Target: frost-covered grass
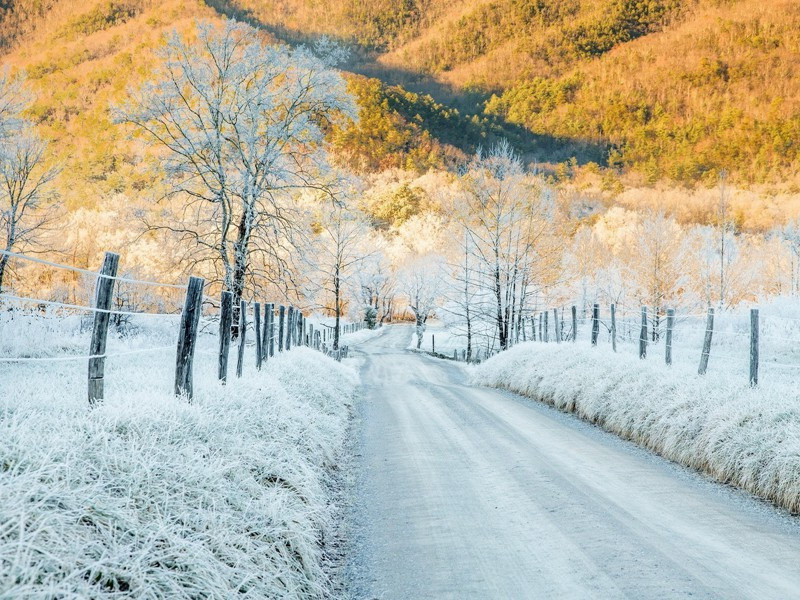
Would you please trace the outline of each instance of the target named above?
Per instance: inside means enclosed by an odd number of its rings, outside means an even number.
[[[86,405],[86,362],[0,364],[0,597],[17,598],[292,598],[326,597],[330,589],[323,566],[323,541],[333,525],[329,483],[344,441],[357,376],[351,369],[303,347],[269,361],[265,369],[256,373],[249,355],[245,377],[222,386],[216,380],[215,357],[199,354],[195,368],[196,397],[192,404],[171,395],[175,350],[108,359],[106,401],[92,411]],[[62,331],[40,355],[85,352],[82,334],[73,338]],[[6,356],[24,348],[23,339],[3,320],[2,337]],[[112,339],[113,348],[159,346],[164,340],[157,338]]]
[[[765,378],[757,388],[749,387],[745,373],[732,375],[727,369],[710,370],[706,376],[696,375],[696,366],[680,363],[667,368],[660,360],[643,360],[624,352],[615,355],[603,347],[593,348],[584,343],[546,344],[534,342],[519,345],[474,368],[472,375],[474,383],[507,389],[574,413],[582,418],[686,466],[699,470],[722,482],[733,484],[795,512],[800,511],[800,392],[796,382],[779,377]]]

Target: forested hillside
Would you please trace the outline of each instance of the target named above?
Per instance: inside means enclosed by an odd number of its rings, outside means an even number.
[[[548,166],[556,179],[607,169],[608,175],[650,185],[660,181],[688,184],[714,182],[723,168],[740,187],[763,183],[787,189],[796,184],[800,131],[800,88],[796,57],[800,51],[800,6],[788,0],[600,0],[505,0],[444,2],[440,0],[365,0],[359,3],[330,0],[267,2],[259,0],[102,0],[77,4],[64,0],[6,0],[0,3],[0,42],[6,63],[25,69],[39,92],[34,115],[57,144],[72,173],[106,193],[147,184],[127,171],[127,143],[109,126],[108,104],[143,73],[165,30],[186,28],[194,19],[234,17],[258,26],[271,38],[293,44],[330,36],[349,46],[350,87],[360,102],[361,124],[330,134],[341,159],[360,173],[396,167],[420,171],[456,164],[477,147],[506,137],[529,159]]]

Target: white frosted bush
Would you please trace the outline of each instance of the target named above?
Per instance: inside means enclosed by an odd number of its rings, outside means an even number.
[[[795,512],[800,511],[800,391],[792,382],[776,375],[764,377],[756,389],[748,385],[747,374],[720,369],[701,377],[684,363],[667,367],[656,356],[643,361],[630,354],[616,354],[580,343],[545,344],[527,343],[515,347],[474,368],[472,374],[474,383],[507,389],[565,410],[677,462],[708,474],[721,482],[733,484]]]
[[[0,584],[0,597],[19,598],[242,598],[325,597],[329,588],[322,566],[321,541],[331,525],[331,507],[326,481],[343,443],[356,379],[354,371],[303,347],[270,360],[264,371],[249,370],[244,378],[221,386],[215,379],[214,357],[202,355],[195,368],[196,399],[191,404],[170,394],[175,352],[108,360],[106,402],[90,411],[85,400],[85,363],[0,365]]]

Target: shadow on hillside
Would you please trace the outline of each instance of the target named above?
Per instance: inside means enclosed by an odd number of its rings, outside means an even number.
[[[451,128],[433,127],[423,119],[423,123],[436,138],[467,153],[473,153],[478,147],[490,145],[501,139],[507,139],[527,162],[535,162],[545,165],[568,161],[574,158],[578,165],[594,162],[601,166],[607,166],[609,145],[586,139],[558,137],[546,134],[533,133],[526,128],[506,120],[499,116],[484,114],[483,107],[493,92],[466,91],[419,72],[381,64],[376,61],[377,53],[353,47],[351,40],[329,36],[351,49],[351,56],[344,68],[355,74],[379,79],[385,83],[415,93],[428,95],[436,102],[448,108],[455,108],[464,117],[458,131]],[[208,5],[224,16],[241,21],[267,32],[278,41],[294,46],[313,43],[319,36],[278,25],[264,23],[249,9],[242,9],[230,0],[206,0]],[[486,126],[474,124],[470,120],[474,116],[487,120]],[[406,118],[413,119],[415,114],[405,114]]]

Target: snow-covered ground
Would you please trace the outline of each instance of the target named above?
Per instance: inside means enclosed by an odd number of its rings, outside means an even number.
[[[90,411],[86,398],[86,360],[0,363],[0,598],[169,598],[192,597],[310,598],[327,596],[331,589],[323,564],[323,541],[332,535],[331,475],[340,458],[357,381],[355,371],[304,347],[272,359],[257,373],[249,346],[244,378],[236,380],[233,355],[226,387],[217,383],[214,335],[203,336],[194,369],[196,397],[191,404],[172,395],[175,357],[175,326],[160,324],[145,326],[128,338],[110,337],[106,374],[106,401]],[[87,352],[88,331],[81,332],[74,318],[44,320],[38,317],[10,321],[6,314],[0,320],[0,356],[60,358]],[[154,351],[112,356],[137,349]]]
[[[800,511],[800,393],[795,383],[784,378],[764,377],[757,388],[750,387],[745,373],[713,368],[704,376],[697,375],[694,363],[679,361],[669,368],[659,360],[641,360],[629,351],[615,354],[602,347],[593,348],[585,342],[554,344],[529,342],[496,356],[473,370],[473,383],[504,388],[547,403],[570,412],[681,464],[700,470],[722,482],[734,484],[793,511]]]
[[[380,336],[360,346],[364,397],[358,401],[357,474],[354,516],[356,536],[349,558],[355,584],[354,597],[390,599],[427,598],[477,599],[500,598],[736,598],[783,599],[797,596],[800,585],[800,525],[796,519],[733,488],[721,486],[550,407],[501,390],[470,385],[462,365],[406,350],[413,334],[411,326],[391,326]],[[603,386],[600,366],[591,373]],[[536,370],[528,364],[519,363],[519,370]],[[555,380],[561,373],[548,362]],[[526,346],[518,347],[517,356],[526,354]],[[631,424],[642,414],[632,411]]]

